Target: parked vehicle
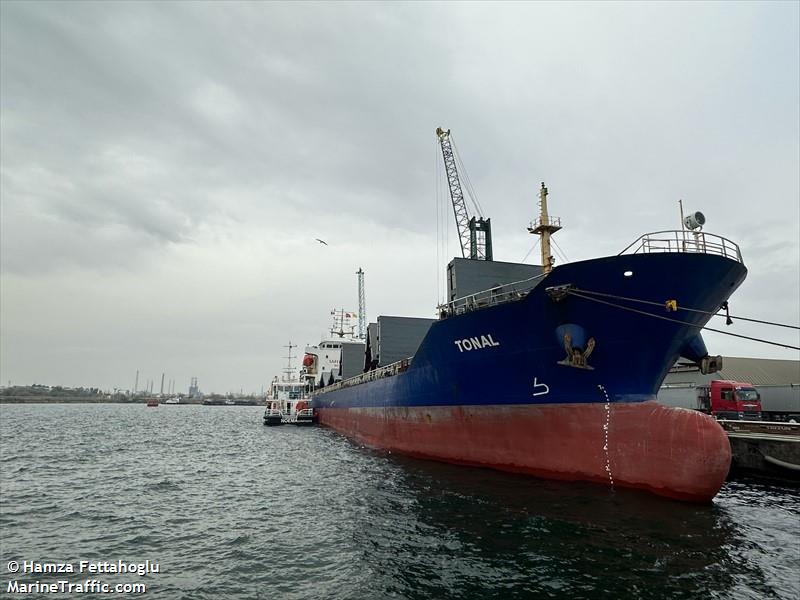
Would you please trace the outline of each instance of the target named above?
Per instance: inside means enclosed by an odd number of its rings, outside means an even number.
[[[775,385],[760,385],[756,387],[761,397],[762,405],[762,413],[764,420],[796,423],[800,423],[800,383],[791,383],[793,384]]]
[[[728,380],[712,380],[709,385],[697,386],[689,384],[666,385],[662,387],[658,395],[658,399],[662,404],[694,409],[711,415],[718,419],[733,420],[762,420],[762,411],[761,396],[755,386],[751,383]]]

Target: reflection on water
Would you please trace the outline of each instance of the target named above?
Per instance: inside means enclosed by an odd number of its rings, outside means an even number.
[[[754,495],[763,500],[769,497],[769,487],[743,495],[744,486],[733,484],[714,505],[687,505],[634,490],[613,490],[591,484],[544,481],[528,477],[391,456],[389,476],[371,490],[367,511],[354,528],[355,541],[364,548],[362,557],[388,593],[413,598],[438,597],[587,597],[694,598],[701,591],[711,596],[778,597],[797,588],[793,570],[775,578],[770,545],[775,539],[753,539],[750,529],[764,531],[763,527],[737,523],[739,505],[753,506],[745,496]],[[776,517],[790,521],[797,516],[797,496],[787,489],[776,494],[784,512]],[[791,543],[797,544],[797,523],[792,536],[773,531],[766,537],[784,538],[787,563],[791,562]],[[762,564],[770,566],[772,572],[765,574]]]

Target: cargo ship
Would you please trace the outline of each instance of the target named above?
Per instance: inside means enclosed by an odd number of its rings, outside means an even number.
[[[699,412],[658,405],[655,397],[670,367],[682,356],[708,374],[720,368],[721,358],[708,353],[700,331],[747,276],[739,247],[730,240],[702,231],[704,216],[699,212],[684,218],[684,229],[644,234],[617,255],[554,266],[549,239],[562,225],[547,214],[547,188],[541,184],[540,213],[528,230],[541,237],[542,266],[492,261],[489,221],[470,218],[471,256],[455,259],[447,266],[448,298],[438,309],[438,317],[416,328],[418,340],[396,325],[396,334],[412,351],[398,361],[393,353],[391,329],[375,322],[378,335],[368,336],[362,373],[314,390],[313,404],[320,423],[369,446],[417,457],[528,474],[544,478],[588,481],[614,487],[638,488],[679,500],[705,502],[713,499],[727,476],[732,454],[726,434],[714,419]],[[475,251],[476,230],[487,234],[482,254]]]

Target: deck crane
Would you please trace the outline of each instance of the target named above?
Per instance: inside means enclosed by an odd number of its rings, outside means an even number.
[[[491,226],[490,219],[485,219],[476,203],[475,208],[478,213],[478,217],[470,216],[465,200],[456,164],[456,159],[450,137],[450,130],[445,130],[440,127],[435,130],[441,147],[461,247],[462,254],[464,258],[493,261],[492,252]]]

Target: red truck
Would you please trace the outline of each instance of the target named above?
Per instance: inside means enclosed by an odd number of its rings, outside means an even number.
[[[662,387],[659,393],[659,401],[667,405],[691,408],[710,414],[718,419],[737,420],[762,420],[762,408],[760,394],[751,383],[728,380],[715,380],[706,385],[697,386],[691,385],[669,385]]]
[[[729,380],[712,380],[709,386],[698,386],[698,401],[702,409],[718,419],[739,420],[762,420],[762,409],[760,395],[751,383],[740,382]]]

